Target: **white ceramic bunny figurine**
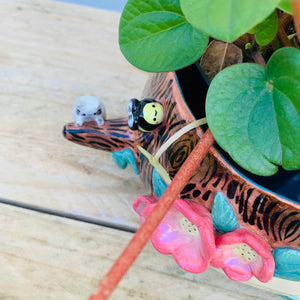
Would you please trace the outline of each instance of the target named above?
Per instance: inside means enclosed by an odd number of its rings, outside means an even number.
[[[80,126],[85,122],[96,121],[99,126],[103,125],[106,118],[106,113],[104,104],[101,100],[96,97],[88,95],[86,95],[79,98],[78,98],[73,107],[73,118],[77,125]]]

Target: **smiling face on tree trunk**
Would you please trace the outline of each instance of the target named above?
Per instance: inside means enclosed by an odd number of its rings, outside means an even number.
[[[131,99],[127,106],[128,118],[128,123],[129,127],[133,130],[138,130],[144,132],[149,132],[155,129],[162,123],[163,117],[163,106],[158,102],[150,98],[146,98],[140,101],[136,99]]]

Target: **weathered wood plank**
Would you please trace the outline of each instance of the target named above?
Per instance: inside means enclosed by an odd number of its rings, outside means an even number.
[[[138,219],[131,209],[131,203],[135,196],[145,193],[140,180],[132,171],[121,171],[113,165],[109,154],[71,144],[63,138],[61,132],[63,125],[71,120],[72,105],[77,98],[85,93],[100,97],[106,104],[109,118],[126,115],[126,103],[132,97],[139,97],[148,75],[131,67],[122,56],[118,48],[117,37],[119,14],[111,12],[46,0],[2,0],[0,4],[0,87],[1,121],[2,125],[0,155],[0,196],[27,204],[31,204],[92,217],[122,225],[138,226]],[[130,240],[131,234],[88,224],[45,215],[0,204],[0,299],[86,299]],[[250,299],[281,299],[266,292],[227,280],[223,275],[210,270],[204,274],[197,275],[186,273],[178,267],[171,257],[159,255],[149,244],[113,294],[112,299]]]
[[[108,118],[118,117],[126,114],[126,105],[129,99],[140,96],[148,74],[136,69],[129,64],[122,55],[118,46],[118,25],[120,14],[108,11],[48,0],[2,0],[0,4],[0,40],[1,44],[0,55],[0,92],[1,115],[0,179],[1,197],[22,202],[79,214],[117,223],[137,227],[138,220],[131,208],[131,203],[136,196],[146,192],[139,178],[132,170],[121,171],[112,163],[110,154],[70,143],[62,137],[62,129],[64,124],[72,121],[72,105],[80,95],[90,94],[101,98],[106,104]]]
[[[0,257],[0,299],[28,299],[32,300],[39,299],[68,300],[85,299],[89,296],[132,237],[132,234],[89,224],[51,216],[0,204],[0,224],[1,228]],[[205,299],[209,300],[224,299],[241,299],[245,300],[256,299],[282,299],[277,296],[261,290],[228,280],[224,275],[210,269],[205,274],[195,274],[187,273],[180,269],[171,257],[158,254],[149,243],[136,262],[114,292],[111,299],[158,299],[162,300],[171,299],[177,300],[190,299]]]

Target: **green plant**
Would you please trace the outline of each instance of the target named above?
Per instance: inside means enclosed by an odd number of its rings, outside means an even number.
[[[208,91],[206,103],[206,113],[209,127],[219,145],[230,154],[232,158],[244,168],[258,175],[271,175],[276,173],[279,165],[288,170],[300,169],[300,50],[292,46],[289,38],[295,37],[294,23],[299,26],[300,21],[291,5],[291,0],[132,0],[128,0],[121,17],[119,32],[119,43],[122,52],[130,63],[143,70],[153,72],[162,72],[180,69],[198,60],[206,49],[210,38],[238,45],[243,51],[244,62],[227,68],[219,72],[212,81]]]

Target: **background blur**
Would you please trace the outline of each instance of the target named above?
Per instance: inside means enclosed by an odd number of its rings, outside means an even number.
[[[114,11],[122,11],[123,7],[124,7],[127,0],[55,0],[58,1],[65,2],[83,5],[90,6],[90,7],[106,9]]]

